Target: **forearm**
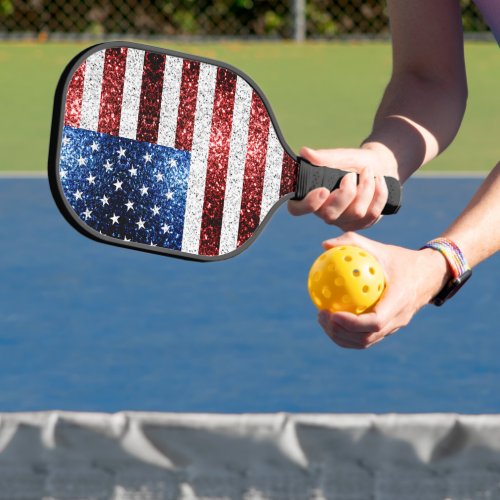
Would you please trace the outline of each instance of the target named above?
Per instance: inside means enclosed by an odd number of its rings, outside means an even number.
[[[461,250],[470,266],[473,267],[500,250],[500,164],[499,162],[482,184],[468,205],[460,215],[441,235],[452,240]],[[421,293],[425,303],[432,298],[440,291],[448,280],[452,277],[451,270],[442,254],[431,249],[427,248],[420,251],[423,261],[421,268],[427,272],[422,273]]]
[[[384,161],[403,182],[420,166],[433,158],[447,147],[456,135],[465,110],[467,92],[460,4],[459,0],[414,0],[410,1],[388,0],[387,5],[391,28],[393,69],[391,78],[377,112],[371,134],[364,142],[364,148],[377,149]]]
[[[407,74],[394,75],[386,90],[376,115],[372,132],[363,144],[363,148],[378,150],[393,173],[403,182],[418,168],[434,158],[452,142],[460,126],[465,109],[467,92],[465,82],[427,81],[417,75]]]
[[[460,247],[471,267],[476,265],[500,250],[500,161],[490,173],[463,212],[442,235],[452,240]]]

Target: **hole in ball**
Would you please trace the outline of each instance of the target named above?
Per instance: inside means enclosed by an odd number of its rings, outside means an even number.
[[[362,289],[363,293],[368,293],[369,291],[369,286],[365,285]]]
[[[353,276],[355,277],[359,277],[360,275],[360,271],[358,269],[354,269],[352,272]]]
[[[350,256],[345,256],[344,259],[344,261],[348,262],[352,261],[352,257]]]
[[[373,267],[370,267],[369,270],[370,274],[374,275],[376,271],[375,270]]]

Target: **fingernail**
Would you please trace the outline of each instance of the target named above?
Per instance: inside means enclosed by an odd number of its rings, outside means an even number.
[[[320,200],[324,200],[329,197],[330,192],[326,189],[321,189],[319,196]]]

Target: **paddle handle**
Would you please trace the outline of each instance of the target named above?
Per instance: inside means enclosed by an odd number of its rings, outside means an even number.
[[[298,157],[299,168],[297,186],[294,200],[302,200],[311,190],[321,187],[325,187],[331,191],[338,188],[343,177],[349,173],[339,169],[323,166],[315,166],[303,158]],[[388,200],[382,212],[383,215],[395,214],[401,206],[402,190],[400,183],[396,178],[386,176],[384,177],[388,190]],[[359,176],[357,173],[357,182],[359,182]]]

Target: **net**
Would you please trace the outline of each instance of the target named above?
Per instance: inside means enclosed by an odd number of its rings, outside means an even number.
[[[0,500],[67,500],[74,499],[153,500],[232,499],[397,500],[464,500],[500,498],[500,415],[415,414],[352,414],[206,414],[126,413],[108,414],[43,412],[0,414]]]

